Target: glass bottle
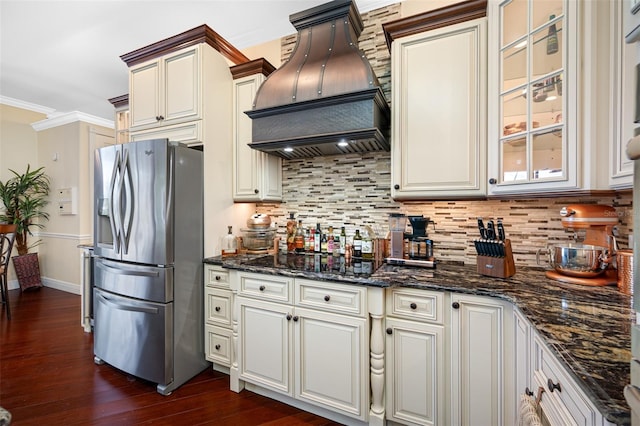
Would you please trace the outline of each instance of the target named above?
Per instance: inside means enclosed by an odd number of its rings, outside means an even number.
[[[322,235],[320,225],[320,223],[317,223],[315,232],[314,247],[314,252],[316,253],[320,253],[321,251],[321,241]]]
[[[228,256],[237,254],[237,241],[236,237],[232,234],[232,226],[228,226],[228,234],[223,237],[221,246],[222,256]]]
[[[347,239],[346,235],[345,226],[341,227],[340,239],[339,254],[343,256],[346,254],[346,247]]]
[[[547,41],[547,54],[550,55],[558,52],[559,48],[559,44],[558,39],[556,25],[552,24],[549,28],[548,32]],[[550,21],[555,19],[555,15],[551,14],[549,18]]]
[[[327,254],[328,252],[328,238],[327,233],[323,233],[321,239],[321,253],[323,254]]]
[[[329,226],[327,234],[327,240],[328,238],[327,247],[327,253],[333,255],[334,249],[334,245],[335,241],[334,238],[333,227]]]
[[[365,236],[362,238],[362,258],[368,259],[372,259],[373,257],[373,242],[368,232],[367,232]]]
[[[334,235],[333,248],[333,253],[332,251],[333,256],[339,256],[340,254],[341,239],[339,234],[336,233],[336,235]]]
[[[357,229],[354,237],[353,240],[353,257],[356,258],[361,258],[362,256],[362,238],[359,231]]]
[[[310,236],[309,249],[309,253],[313,253],[315,250],[315,239],[316,241],[315,234],[316,230],[312,228],[310,231]]]
[[[286,226],[286,233],[287,231],[286,240],[287,252],[294,252],[295,250],[296,223],[293,212],[291,212],[288,220]]]
[[[298,223],[294,240],[295,250],[296,253],[303,253],[304,251],[305,243],[305,239],[301,220],[298,220]]]
[[[305,232],[304,251],[306,252],[310,252],[312,247],[312,243],[311,234],[310,230],[307,228]]]

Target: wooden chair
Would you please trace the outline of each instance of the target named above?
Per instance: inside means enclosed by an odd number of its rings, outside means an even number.
[[[7,319],[11,319],[8,293],[8,267],[14,243],[17,225],[13,224],[0,224],[0,290],[2,303],[6,305],[6,311]]]

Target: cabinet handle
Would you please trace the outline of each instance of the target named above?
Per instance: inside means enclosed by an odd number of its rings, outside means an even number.
[[[493,178],[490,178],[489,180],[489,184],[493,185],[497,184],[497,179]]]
[[[221,308],[218,306],[216,306],[215,309],[216,312],[220,312]]]
[[[259,193],[259,190],[258,189],[254,189],[254,193],[257,194]]]
[[[300,319],[299,318],[296,314],[296,316],[293,316],[293,321],[296,322]]]
[[[547,383],[549,391],[553,393],[556,388],[560,393],[561,391],[561,386],[559,382],[554,384],[551,378],[549,378]]]
[[[459,309],[460,305],[458,302],[453,302],[452,304],[452,308],[457,309]]]
[[[216,350],[220,350],[221,347],[220,344],[216,344],[215,347]]]
[[[413,310],[417,309],[417,304],[413,302],[410,304],[410,308]]]
[[[393,333],[393,329],[390,327],[386,329],[386,333],[389,335],[392,335]]]
[[[220,281],[221,280],[221,276],[217,275],[216,274],[215,279],[216,281]]]
[[[287,314],[286,317],[287,321],[290,321],[292,319],[292,315],[291,314]]]
[[[400,188],[400,187],[397,183],[395,186],[394,184],[394,189],[397,190],[401,189]]]
[[[526,387],[525,392],[525,394],[529,396],[533,396],[534,394],[535,393],[528,388],[530,387]]]
[[[164,118],[161,114],[159,117],[159,120],[164,120]]]
[[[325,295],[324,297],[324,301],[329,302],[330,300],[330,295]]]
[[[264,291],[265,290],[265,286],[263,285],[262,284],[259,288],[260,291]]]

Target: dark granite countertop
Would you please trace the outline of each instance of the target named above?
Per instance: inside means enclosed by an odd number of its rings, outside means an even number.
[[[514,277],[503,279],[482,276],[477,273],[475,265],[460,265],[439,263],[435,269],[396,266],[367,262],[362,264],[341,262],[339,258],[281,254],[277,256],[254,256],[215,257],[204,259],[205,263],[220,265],[226,268],[254,272],[381,287],[407,287],[456,292],[500,298],[514,303],[527,318],[583,391],[608,421],[618,424],[630,424],[630,409],[623,396],[623,387],[630,382],[631,328],[635,320],[631,297],[620,293],[615,286],[597,287],[561,283],[547,278],[541,269],[519,269]]]

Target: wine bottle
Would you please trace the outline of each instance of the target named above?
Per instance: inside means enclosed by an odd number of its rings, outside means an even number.
[[[328,240],[327,233],[323,233],[321,239],[321,248],[320,250],[322,254],[327,254],[328,252]]]
[[[321,232],[320,223],[317,223],[315,232],[314,247],[314,252],[316,253],[320,253],[321,251],[321,239],[322,237]]]
[[[558,52],[559,48],[559,44],[556,26],[554,22],[554,24],[550,25],[548,32],[547,41],[547,54],[550,55]],[[551,14],[549,20],[555,19],[555,15]]]
[[[369,233],[366,233],[362,240],[362,258],[368,259],[372,259],[373,257],[373,242],[370,237]]]
[[[357,229],[354,237],[353,240],[353,257],[356,258],[361,258],[362,256],[362,238],[359,231]]]
[[[346,254],[346,247],[347,239],[346,235],[345,226],[341,227],[340,239],[339,254],[343,256]]]

